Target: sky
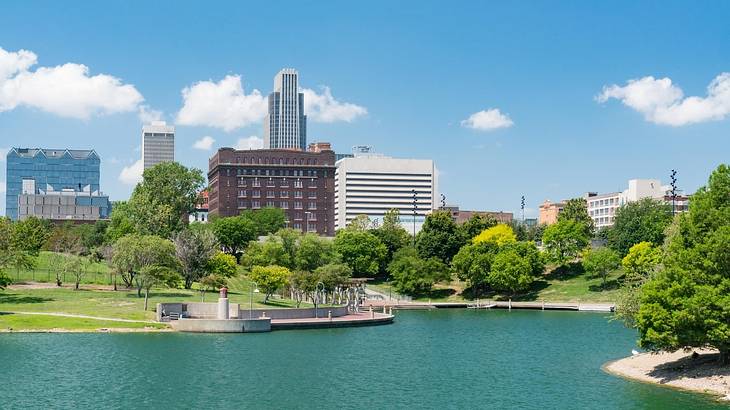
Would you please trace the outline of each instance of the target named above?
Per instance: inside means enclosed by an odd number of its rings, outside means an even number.
[[[434,159],[440,172],[439,190],[463,209],[519,212],[521,195],[526,197],[526,217],[536,216],[539,204],[547,199],[560,200],[594,192],[622,191],[631,178],[656,178],[668,183],[670,169],[677,169],[678,186],[689,194],[706,183],[709,172],[728,159],[730,140],[730,2],[623,1],[605,2],[388,1],[346,2],[304,0],[272,2],[201,2],[167,1],[59,2],[3,1],[0,6],[0,214],[4,214],[5,151],[10,147],[95,149],[102,158],[101,187],[114,201],[128,198],[139,176],[142,121],[160,119],[176,125],[176,161],[207,171],[207,159],[220,147],[257,147],[261,142],[263,116],[275,73],[286,66],[298,69],[308,117],[308,141],[330,141],[337,152],[350,152],[353,145],[371,145],[380,153],[396,157]]]

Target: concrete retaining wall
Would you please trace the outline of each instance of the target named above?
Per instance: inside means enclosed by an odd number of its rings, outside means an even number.
[[[292,319],[315,318],[315,308],[283,308],[261,309],[254,309],[250,312],[245,307],[231,302],[229,305],[229,317],[232,319],[240,318],[242,319],[266,317],[272,319]],[[183,317],[192,318],[197,318],[216,319],[217,315],[218,303],[188,302],[190,303],[159,303],[157,306],[157,320],[161,321],[164,311],[164,316],[168,316],[173,312]],[[317,308],[317,317],[327,317],[330,311],[333,318],[347,315],[348,311],[346,306],[340,306],[334,307]]]
[[[189,332],[218,333],[232,333],[255,332],[267,332],[271,330],[271,319],[229,319],[225,320],[213,319],[181,319],[170,323],[176,331]]]

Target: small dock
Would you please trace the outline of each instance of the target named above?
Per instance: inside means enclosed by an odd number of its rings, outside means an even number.
[[[615,308],[615,304],[611,303],[590,303],[568,302],[522,301],[498,301],[488,300],[469,302],[413,302],[372,300],[365,302],[365,307],[371,306],[375,309],[381,309],[384,307],[390,307],[401,310],[416,309],[440,309],[457,308],[480,309],[493,309],[550,310],[574,311],[597,312],[613,312]]]

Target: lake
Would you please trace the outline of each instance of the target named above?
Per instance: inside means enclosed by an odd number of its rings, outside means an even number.
[[[0,408],[308,408],[335,409],[350,408],[631,409],[709,409],[726,407],[705,396],[629,381],[603,373],[601,364],[628,355],[635,346],[636,333],[615,322],[608,322],[605,314],[573,312],[482,310],[437,310],[433,311],[398,311],[395,324],[373,327],[316,330],[280,331],[264,334],[0,334]]]

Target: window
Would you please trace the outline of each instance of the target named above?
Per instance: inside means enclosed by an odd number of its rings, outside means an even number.
[[[283,198],[288,198],[289,196],[289,192],[287,191],[280,191],[280,197]]]
[[[260,198],[261,195],[259,190],[253,190],[252,193],[252,197],[256,198]]]
[[[266,186],[269,187],[274,187],[275,185],[275,181],[271,179],[267,180]]]
[[[316,210],[317,209],[316,202],[309,202],[308,205],[308,209],[312,210]]]
[[[254,209],[259,209],[260,207],[260,202],[258,201],[252,201],[251,204],[251,208]]]
[[[238,208],[243,209],[247,208],[246,207],[246,201],[242,200],[239,200],[238,203]]]
[[[289,183],[285,177],[280,183],[280,187],[289,187]]]
[[[288,204],[289,205],[287,201],[281,201],[280,204],[280,208],[283,209],[287,209],[289,208]]]
[[[246,187],[247,185],[246,179],[244,178],[239,178],[238,182],[238,186],[241,187]]]
[[[257,179],[259,178],[255,178],[253,181],[253,182],[252,186],[255,187],[261,187],[261,184],[259,180]]]
[[[294,187],[297,188],[302,188],[303,186],[303,185],[302,181],[298,180],[296,181],[294,181]]]
[[[247,191],[245,190],[239,190],[239,197],[244,198],[247,196]]]
[[[266,206],[271,208],[275,207],[275,202],[273,201],[267,201],[267,205]]]
[[[315,191],[309,191],[308,194],[308,198],[311,199],[316,199],[317,197],[317,192]]]
[[[296,201],[294,203],[294,209],[300,209],[304,208],[302,206],[302,202]]]
[[[315,232],[317,231],[317,227],[316,223],[308,223],[307,226],[307,231],[310,232]]]
[[[300,230],[301,230],[302,225],[300,224],[302,223],[294,223],[293,225],[293,229]]]
[[[275,192],[273,190],[269,190],[268,192],[267,190],[266,197],[269,198],[274,198],[275,196]]]
[[[294,196],[296,198],[303,198],[303,194],[302,191],[295,191]]]

